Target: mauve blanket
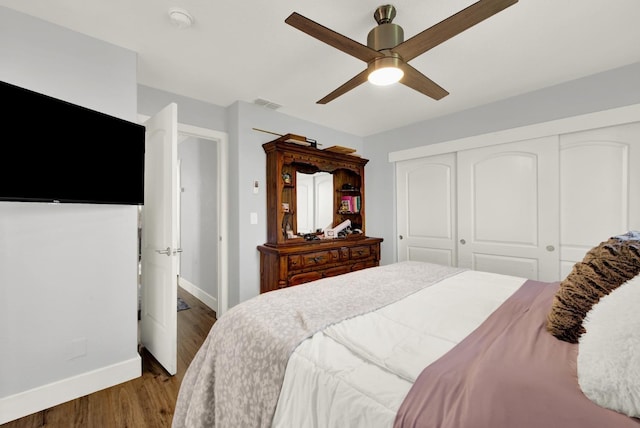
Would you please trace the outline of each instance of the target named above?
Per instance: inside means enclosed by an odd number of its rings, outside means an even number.
[[[640,421],[596,405],[581,392],[577,380],[576,362],[578,345],[560,341],[546,331],[546,317],[559,284],[527,281],[476,330],[445,355],[424,369],[407,395],[397,414],[394,427],[447,428],[597,428],[627,427],[638,428]]]

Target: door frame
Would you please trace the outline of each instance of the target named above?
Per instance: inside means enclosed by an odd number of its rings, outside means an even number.
[[[217,153],[217,199],[218,245],[218,284],[217,308],[212,308],[216,313],[217,319],[228,310],[228,219],[228,134],[224,132],[185,124],[178,122],[178,135],[190,137],[216,141]],[[138,114],[138,119],[140,123],[145,121],[150,117],[146,115]]]

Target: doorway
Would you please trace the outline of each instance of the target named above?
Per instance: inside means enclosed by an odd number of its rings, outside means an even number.
[[[207,167],[214,175],[208,180],[215,183],[215,202],[211,212],[207,212],[204,216],[209,224],[214,223],[216,236],[211,239],[217,247],[215,260],[206,260],[210,264],[217,265],[215,285],[216,299],[207,301],[193,289],[190,293],[213,308],[218,318],[227,311],[227,234],[227,134],[220,132],[177,123],[177,104],[171,103],[151,118],[140,117],[147,127],[147,145],[145,159],[145,203],[141,220],[142,238],[142,251],[141,304],[140,343],[172,374],[176,373],[177,310],[178,272],[177,268],[178,262],[185,250],[180,247],[178,220],[179,181],[178,176],[178,134],[181,140],[192,138],[205,141],[207,149],[215,148],[215,164]],[[169,266],[163,270],[154,267],[161,264]],[[200,251],[197,247],[186,251],[193,252]]]
[[[200,144],[208,144],[207,151],[214,150],[215,166],[215,203],[213,209],[209,209],[209,222],[216,222],[217,247],[215,251],[215,260],[207,259],[206,263],[216,265],[215,272],[216,281],[214,293],[202,293],[199,284],[195,284],[179,275],[178,280],[179,285],[215,311],[217,319],[228,310],[228,211],[228,182],[227,178],[228,164],[228,137],[227,133],[206,128],[178,123],[178,144],[189,141],[196,141]],[[181,172],[178,179],[178,197],[179,205],[182,195]],[[144,122],[150,117],[145,115],[138,115],[140,124]],[[182,223],[181,214],[182,210],[178,209],[178,225]],[[183,252],[178,259],[178,268],[180,273]],[[180,161],[180,171],[182,166]]]
[[[216,312],[217,319],[228,309],[227,292],[228,283],[227,260],[227,150],[228,139],[226,133],[178,123],[178,155],[180,168],[178,192],[179,210],[179,240],[181,251],[178,260],[178,285],[197,298]]]
[[[219,194],[220,190],[218,169],[220,163],[218,159],[220,142],[218,138],[203,137],[201,132],[197,134],[182,132],[179,127],[178,136],[178,211],[179,245],[181,252],[178,259],[178,285],[201,301],[220,316],[219,272],[220,268],[220,234],[218,218],[221,210]]]

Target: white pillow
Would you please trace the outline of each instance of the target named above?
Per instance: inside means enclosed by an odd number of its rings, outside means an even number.
[[[585,395],[593,402],[603,407],[634,417],[640,417],[640,275],[637,275],[599,300],[586,315],[583,325],[586,331],[580,338],[577,365],[578,382]]]

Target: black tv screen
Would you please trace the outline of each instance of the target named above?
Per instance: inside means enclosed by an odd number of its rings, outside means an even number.
[[[2,141],[0,173],[0,201],[48,202],[139,205],[144,203],[144,174],[145,130],[144,126],[0,81],[0,99],[5,107],[4,112],[0,117]]]

